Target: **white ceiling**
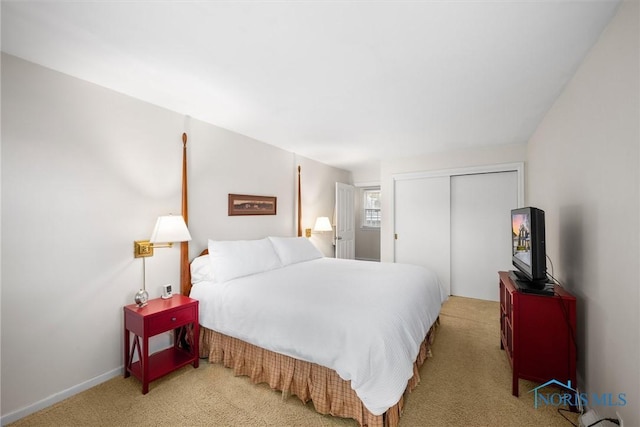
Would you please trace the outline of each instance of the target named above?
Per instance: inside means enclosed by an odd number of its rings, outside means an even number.
[[[2,51],[323,162],[349,170],[369,162],[474,146],[526,142],[617,9],[618,0],[436,1],[245,1],[201,2],[139,0],[130,2],[2,1]]]

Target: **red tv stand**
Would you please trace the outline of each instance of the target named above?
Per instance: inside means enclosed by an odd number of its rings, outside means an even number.
[[[500,315],[501,347],[505,351],[513,370],[512,385],[512,395],[519,396],[519,378],[543,384],[553,379],[565,384],[571,380],[571,387],[575,389],[576,381],[576,298],[556,284],[553,297],[520,292],[509,276],[509,272],[499,271],[500,300]]]

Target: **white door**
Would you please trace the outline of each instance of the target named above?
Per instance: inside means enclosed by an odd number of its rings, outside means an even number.
[[[354,208],[355,198],[355,187],[351,185],[340,183],[336,183],[335,200],[336,211],[335,238],[335,258],[355,259],[355,212]]]
[[[497,284],[497,271],[511,269],[511,245],[510,210],[518,206],[518,177],[516,171],[506,172],[451,176],[451,295],[495,301],[499,301],[499,290]]]
[[[394,189],[395,245],[395,262],[412,264],[424,266],[436,273],[449,295],[450,281],[450,192],[449,175],[440,177],[399,180],[395,181]]]

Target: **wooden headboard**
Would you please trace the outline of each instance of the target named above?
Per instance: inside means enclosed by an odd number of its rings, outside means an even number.
[[[189,256],[189,242],[182,242],[180,249],[180,291],[182,295],[188,296],[190,292],[191,288],[190,261]],[[188,197],[187,174],[187,134],[183,132],[182,137],[183,146],[182,173],[182,215],[188,227]],[[301,220],[302,216],[301,195],[301,167],[297,166],[297,173],[297,235],[302,237],[302,229]],[[208,250],[206,249],[199,254],[202,255],[208,254]]]

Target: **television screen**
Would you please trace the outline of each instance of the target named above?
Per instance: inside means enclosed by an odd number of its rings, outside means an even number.
[[[531,266],[531,229],[529,212],[517,214],[516,212],[512,216],[512,234],[513,238],[512,251],[512,256],[518,259],[527,266]]]
[[[544,211],[533,207],[527,207],[511,210],[511,217],[512,241],[512,263],[518,269],[521,274],[522,278],[530,282],[539,282],[538,286],[543,285],[546,280],[545,226]]]

